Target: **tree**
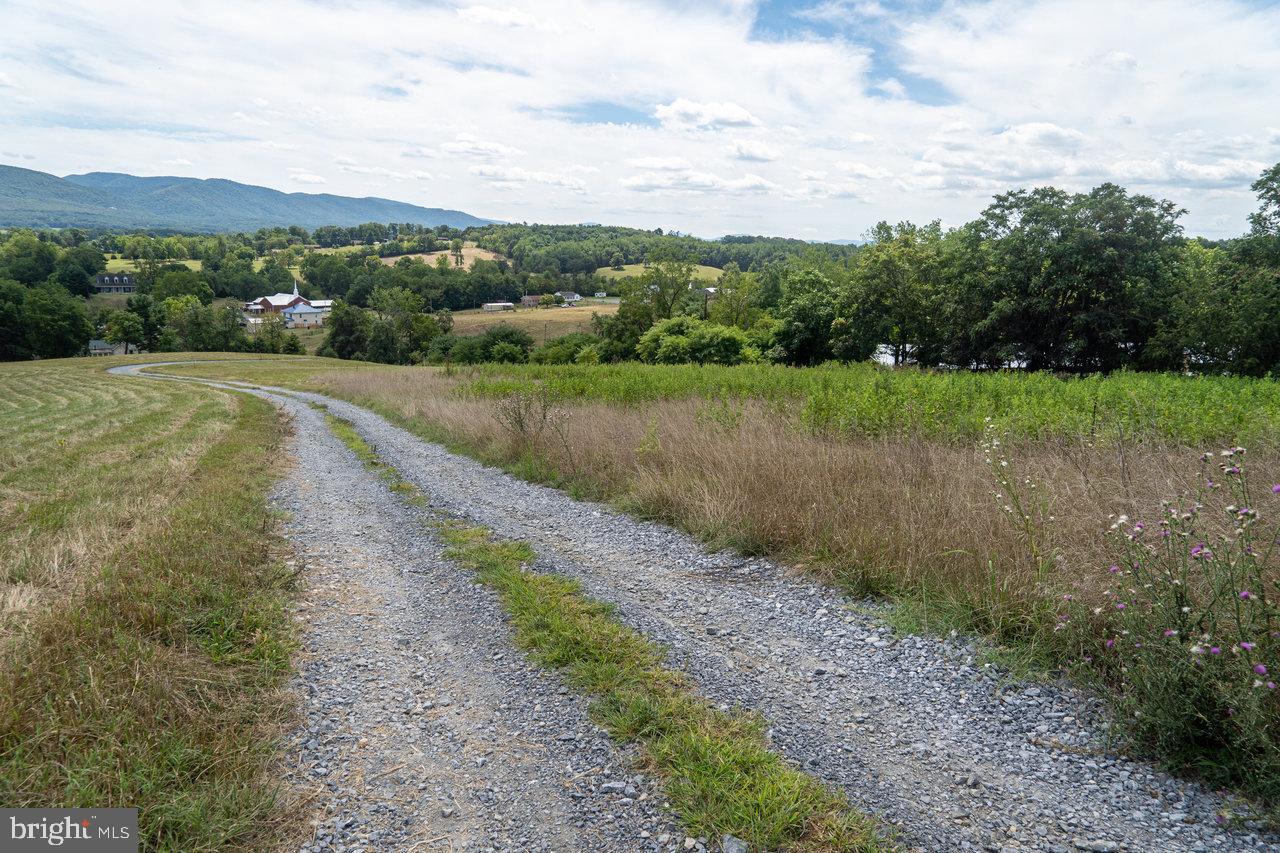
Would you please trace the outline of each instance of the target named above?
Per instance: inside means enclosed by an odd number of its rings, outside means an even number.
[[[612,256],[610,264],[612,269],[620,271],[624,269],[625,263],[625,259],[622,253],[618,251],[615,251]]]
[[[1258,211],[1250,215],[1249,220],[1254,235],[1280,237],[1280,162],[1263,172],[1250,188],[1258,195],[1260,204]]]
[[[321,352],[342,359],[353,359],[360,358],[368,346],[371,322],[368,315],[361,309],[339,300],[334,304],[326,324],[328,330]]]
[[[151,295],[158,301],[163,301],[169,298],[187,295],[194,296],[204,305],[212,304],[214,293],[201,274],[184,267],[165,272],[158,276],[151,290]]]
[[[117,345],[124,345],[127,354],[131,347],[136,347],[144,338],[143,323],[137,315],[129,311],[123,310],[117,310],[112,312],[106,323],[105,338],[108,342]]]
[[[88,319],[83,301],[73,296],[61,286],[50,284],[32,288],[25,296],[22,312],[22,322],[26,332],[27,344],[35,356],[42,358],[68,357],[80,354],[92,336],[94,330]]]
[[[676,307],[688,295],[693,278],[694,264],[686,258],[673,256],[664,256],[652,261],[639,278],[640,287],[647,292],[652,308],[655,319],[666,319],[672,316]]]
[[[816,270],[803,269],[790,272],[784,279],[782,299],[779,308],[779,326],[776,336],[779,351],[776,355],[778,359],[792,364],[805,365],[817,364],[833,357],[831,343],[833,322],[836,318],[835,289],[831,279]]]
[[[54,245],[40,240],[31,232],[18,232],[0,247],[0,278],[15,280],[27,286],[34,286],[44,281],[53,273],[58,257],[58,250]]]
[[[718,324],[749,330],[764,314],[760,303],[761,287],[755,275],[743,274],[735,262],[728,262],[717,281],[715,297],[708,304],[707,319]]]
[[[28,289],[15,280],[0,278],[0,361],[8,361],[28,359],[32,354],[28,342],[23,312],[23,308]]]

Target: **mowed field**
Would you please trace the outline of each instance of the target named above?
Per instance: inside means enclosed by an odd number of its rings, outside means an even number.
[[[463,266],[469,269],[478,260],[500,260],[501,256],[494,252],[469,243],[462,249],[463,261]],[[440,256],[446,256],[452,265],[453,261],[452,253],[446,250],[428,253],[418,253],[380,258],[381,262],[387,265],[393,265],[403,258],[409,258],[420,259],[429,264],[435,264]]]
[[[617,301],[603,301],[585,300],[577,306],[549,308],[518,308],[514,311],[490,312],[479,309],[453,312],[453,331],[460,335],[478,335],[493,327],[504,323],[525,330],[540,344],[547,340],[577,332],[592,332],[592,317],[596,314],[607,316],[617,313],[618,305]]]
[[[598,268],[595,274],[608,279],[618,279],[632,277],[639,277],[645,270],[645,266],[641,264],[627,264],[620,270],[607,266]],[[694,269],[694,280],[702,282],[715,282],[723,272],[721,269],[704,265],[696,265]]]
[[[279,726],[287,718],[279,691],[293,639],[285,608],[291,578],[279,561],[265,496],[285,431],[276,411],[260,400],[199,387],[110,376],[103,369],[129,359],[72,359],[0,365],[0,606],[0,802],[11,807],[137,805],[144,849],[263,849],[278,842],[283,811],[268,771]]]

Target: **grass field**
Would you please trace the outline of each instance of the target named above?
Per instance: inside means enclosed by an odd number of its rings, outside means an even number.
[[[469,268],[478,260],[498,260],[502,257],[496,253],[486,249],[480,248],[469,242],[462,250],[464,267]],[[385,257],[380,259],[385,265],[393,265],[404,257],[420,259],[429,264],[436,264],[439,257],[446,256],[452,265],[453,259],[449,250],[426,253],[416,253],[405,255]]]
[[[107,258],[106,272],[135,272],[139,269],[137,261],[116,256]],[[167,261],[164,263],[178,263],[196,271],[202,271],[202,261],[195,259]]]
[[[575,332],[590,332],[592,328],[592,318],[594,314],[611,315],[618,311],[617,302],[584,300],[584,302],[571,307],[547,308],[518,308],[514,311],[498,312],[486,312],[481,309],[453,312],[453,331],[461,335],[477,335],[495,326],[505,323],[526,330],[539,344],[547,340]]]
[[[620,270],[607,266],[598,268],[595,274],[608,279],[617,279],[640,276],[646,268],[643,264],[627,264]],[[702,282],[712,282],[717,280],[723,272],[721,269],[704,265],[696,265],[694,269],[694,280]]]
[[[1164,500],[1190,500],[1210,482],[1233,476],[1222,463],[1201,464],[1200,453],[1245,444],[1253,482],[1280,483],[1280,392],[1272,381],[1126,373],[1084,381],[1018,374],[934,374],[856,366],[797,369],[775,367],[489,366],[463,369],[397,368],[313,359],[203,366],[181,372],[236,376],[321,391],[370,407],[422,436],[518,474],[681,527],[719,547],[772,555],[853,593],[887,596],[896,603],[892,615],[905,629],[986,634],[1005,663],[1036,669],[1084,669],[1082,677],[1099,679],[1137,739],[1176,766],[1280,803],[1280,716],[1247,681],[1209,681],[1187,666],[1187,648],[1169,640],[1133,665],[1107,664],[1121,629],[1113,619],[1117,579],[1106,566],[1154,559],[1151,577],[1176,577],[1186,553],[1125,557],[1112,527],[1120,517],[1155,524],[1165,513]],[[1171,588],[1170,601],[1191,594],[1213,625],[1236,625],[1230,604],[1245,576],[1254,590],[1280,584],[1280,553],[1270,548],[1213,563],[1203,581]],[[1239,506],[1260,507],[1263,495],[1213,493],[1193,541],[1217,541],[1226,556]],[[1125,587],[1129,616],[1154,620],[1172,606],[1157,599],[1160,583]],[[1280,670],[1280,643],[1265,645]],[[1163,626],[1133,625],[1142,636]],[[1222,709],[1221,717],[1194,709]]]
[[[272,847],[282,836],[285,811],[266,770],[275,760],[275,738],[287,714],[280,689],[293,641],[285,606],[292,576],[278,560],[266,498],[284,429],[274,409],[260,401],[199,387],[108,376],[103,369],[126,358],[0,364],[0,593],[0,801],[10,807],[137,805],[144,849],[175,850]]]

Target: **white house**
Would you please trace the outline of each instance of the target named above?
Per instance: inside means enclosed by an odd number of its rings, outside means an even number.
[[[313,328],[322,326],[329,312],[325,309],[319,308],[305,302],[284,309],[281,313],[287,328]]]
[[[583,297],[575,292],[571,291],[561,291],[556,293],[567,305],[571,305],[575,304],[583,299]]]

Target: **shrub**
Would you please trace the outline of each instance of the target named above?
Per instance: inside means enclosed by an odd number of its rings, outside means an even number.
[[[1280,793],[1280,596],[1275,571],[1280,523],[1269,518],[1266,510],[1280,511],[1280,484],[1258,493],[1245,476],[1243,448],[1231,448],[1214,457],[1208,453],[1200,491],[1163,504],[1160,520],[1147,522],[1120,516],[1111,527],[1121,556],[1105,575],[1103,593],[1061,617],[1061,626],[1085,631],[1086,659],[1093,674],[1105,681],[1121,711],[1120,718],[1138,740],[1163,755],[1174,768],[1195,771],[1213,785],[1231,785],[1274,802]]]
[[[598,338],[593,335],[585,333],[573,333],[549,340],[536,350],[531,353],[529,361],[541,364],[568,364],[574,362],[579,351],[585,347],[598,343]]]
[[[500,341],[491,348],[488,360],[501,363],[522,363],[526,361],[526,351],[514,344],[504,341]]]
[[[692,317],[678,316],[659,322],[641,336],[636,348],[637,353],[642,360],[653,363],[678,364],[691,362],[730,365],[741,363],[748,340],[745,332],[737,328],[704,322]]]
[[[574,363],[582,365],[593,365],[601,363],[602,357],[600,346],[596,344],[591,344],[580,349],[574,357]]]

